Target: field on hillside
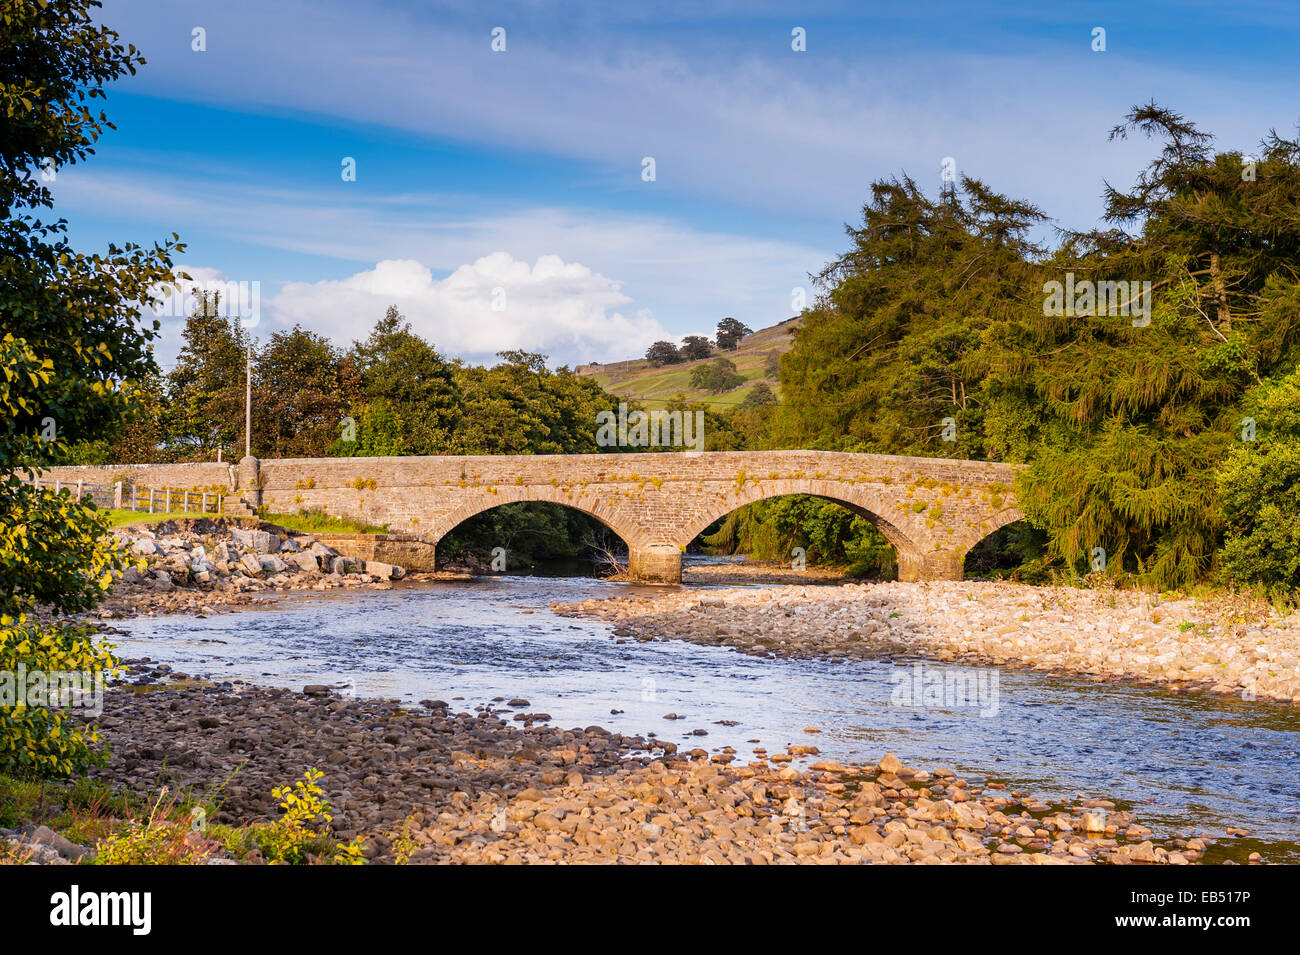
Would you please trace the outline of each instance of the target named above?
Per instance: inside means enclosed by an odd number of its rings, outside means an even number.
[[[725,410],[739,405],[757,382],[765,381],[780,398],[780,386],[776,377],[766,377],[764,367],[768,353],[774,351],[785,353],[793,343],[792,333],[801,319],[794,318],[773,326],[757,331],[742,340],[735,351],[715,352],[711,358],[654,368],[645,358],[614,363],[582,365],[576,369],[577,374],[592,375],[605,390],[619,397],[637,399],[652,405],[661,404],[681,395],[687,399],[704,405],[713,410]],[[719,395],[712,395],[690,387],[690,380],[693,369],[712,360],[719,355],[733,361],[746,382],[736,388]]]

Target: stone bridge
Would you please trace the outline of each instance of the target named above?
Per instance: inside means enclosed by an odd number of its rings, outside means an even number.
[[[640,581],[679,582],[683,549],[715,521],[743,505],[783,495],[810,495],[834,501],[873,523],[897,550],[900,580],[961,580],[965,553],[983,537],[1022,517],[1013,497],[1014,465],[961,460],[793,450],[756,452],[687,452],[562,455],[244,459],[236,466],[216,463],[54,468],[47,479],[109,483],[123,479],[141,486],[199,489],[221,486],[274,513],[292,513],[312,507],[436,542],[463,521],[493,507],[512,502],[547,501],[573,507],[599,520],[628,545],[631,577]]]

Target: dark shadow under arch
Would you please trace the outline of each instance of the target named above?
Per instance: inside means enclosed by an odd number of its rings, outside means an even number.
[[[478,573],[530,573],[543,569],[555,575],[604,576],[626,565],[629,544],[616,529],[598,515],[584,508],[548,500],[515,500],[492,504],[478,509],[443,533],[435,546],[439,566],[452,566]],[[567,567],[573,574],[562,573]]]
[[[1025,563],[1045,556],[1048,535],[1029,524],[1023,517],[1002,525],[982,538],[967,551],[964,561],[964,574],[971,577],[990,577],[1005,576],[1023,567]]]

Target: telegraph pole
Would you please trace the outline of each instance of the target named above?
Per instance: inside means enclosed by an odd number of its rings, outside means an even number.
[[[247,344],[246,363],[246,457],[251,457],[251,336]]]

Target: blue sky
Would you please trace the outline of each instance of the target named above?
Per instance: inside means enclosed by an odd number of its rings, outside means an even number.
[[[1155,148],[1142,140],[1107,144],[1106,133],[1131,105],[1155,98],[1215,133],[1220,147],[1250,150],[1271,126],[1290,133],[1297,125],[1300,15],[1283,3],[770,4],[639,4],[279,2],[272,0],[106,0],[102,19],[142,50],[149,64],[109,89],[110,131],[88,163],[58,171],[56,203],[81,248],[179,233],[189,248],[181,261],[195,277],[262,283],[261,336],[296,321],[345,343],[360,338],[392,301],[445,352],[479,361],[508,346],[546,352],[555,363],[634,357],[655,339],[709,331],[726,314],[759,328],[792,315],[792,292],[845,247],[844,223],[857,221],[871,180],[905,171],[934,190],[943,156],[1002,191],[1038,204],[1062,227],[1088,227],[1098,219],[1102,180],[1127,185]],[[166,365],[175,355],[177,322],[169,321],[158,353]],[[356,182],[341,179],[343,157],[356,159]],[[806,30],[806,52],[791,50],[793,28]],[[491,50],[494,27],[505,27],[506,51]],[[656,181],[642,181],[642,160],[654,157]],[[1092,50],[1094,27],[1106,30],[1106,51]],[[194,28],[205,30],[206,51],[192,50]]]

